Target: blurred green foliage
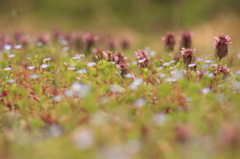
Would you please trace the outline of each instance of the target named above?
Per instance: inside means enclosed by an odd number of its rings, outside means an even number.
[[[166,1],[162,0],[92,0],[85,1],[81,0],[5,0],[1,0],[0,11],[0,15],[10,16],[11,15],[18,15],[18,17],[22,19],[33,18],[43,20],[51,24],[59,24],[64,23],[65,26],[79,28],[85,27],[90,28],[111,26],[114,27],[119,25],[134,28],[141,31],[146,30],[154,30],[167,28],[168,29],[174,29],[177,27],[187,27],[196,24],[205,20],[209,20],[217,14],[221,12],[225,12],[227,8],[233,11],[238,11],[238,7],[240,4],[240,0],[203,0],[199,1],[185,0],[170,0]]]

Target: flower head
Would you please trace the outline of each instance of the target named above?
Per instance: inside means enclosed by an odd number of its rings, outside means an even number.
[[[223,79],[225,79],[231,74],[229,73],[231,69],[228,69],[226,66],[226,65],[222,66],[221,66],[216,69],[214,73],[214,75],[217,75],[223,73]]]
[[[165,47],[165,50],[168,52],[172,52],[174,49],[175,41],[175,37],[173,33],[170,32],[166,34],[164,38],[163,36],[162,39],[164,43]]]
[[[192,33],[188,31],[183,31],[185,32],[182,32],[180,39],[180,48],[191,48],[192,46],[192,38],[191,40]]]
[[[215,50],[215,56],[221,60],[224,57],[228,54],[228,46],[233,44],[232,43],[230,40],[231,39],[228,35],[224,36],[226,35],[219,35],[218,37],[214,37],[215,39],[215,41],[213,45]]]
[[[181,50],[183,61],[185,64],[186,66],[187,64],[187,66],[193,62],[194,58],[193,52],[194,53],[196,49],[188,49],[182,48],[182,52]]]
[[[136,57],[140,67],[143,68],[148,67],[149,57],[147,55],[147,51],[145,50],[139,50],[135,52]]]

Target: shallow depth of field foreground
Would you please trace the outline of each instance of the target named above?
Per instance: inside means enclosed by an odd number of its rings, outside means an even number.
[[[133,0],[128,2],[134,6],[128,8],[118,1],[114,3],[107,0],[100,0],[104,5],[97,5],[91,0],[78,6],[74,0],[70,9],[58,13],[56,8],[63,9],[68,3],[61,0],[54,10],[54,4],[43,0],[35,6],[35,2],[18,6],[23,9],[10,10],[12,19],[7,17],[8,9],[0,11],[0,18],[1,22],[0,31],[0,159],[159,159],[234,159],[240,158],[240,49],[239,31],[236,29],[240,23],[240,18],[228,10],[225,16],[217,14],[217,8],[208,10],[205,6],[209,6],[207,1],[203,0],[200,5],[191,3],[192,7],[188,6],[189,0],[183,0],[179,10],[174,3],[152,1],[155,5],[145,2],[143,6]],[[210,23],[203,14],[197,14],[200,7],[207,9],[200,12],[221,18],[214,18]],[[4,1],[3,6],[14,7],[14,0]],[[184,10],[189,8],[196,11],[190,16],[186,10],[186,16]],[[85,12],[89,13],[78,19],[72,15],[81,15]],[[142,8],[147,10],[144,15],[137,11]],[[139,20],[132,21],[134,14],[139,15]],[[119,19],[113,18],[114,12],[109,11],[116,11]],[[37,7],[46,4],[46,10]],[[33,12],[24,19],[22,15]],[[89,5],[90,9],[84,10],[85,5]],[[78,12],[70,12],[76,10],[82,5]],[[201,23],[195,19],[206,20]],[[174,12],[167,12],[170,7]],[[234,10],[233,3],[229,7]],[[107,7],[116,6],[111,10]],[[35,25],[33,19],[39,22]],[[57,12],[61,18],[57,19]],[[56,21],[62,18],[61,23]],[[62,12],[67,13],[64,17]]]

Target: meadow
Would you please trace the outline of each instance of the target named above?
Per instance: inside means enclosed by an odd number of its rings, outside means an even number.
[[[212,49],[211,55],[197,56],[196,53],[202,51],[192,48],[192,40],[198,37],[192,37],[192,33],[184,30],[179,41],[173,33],[168,33],[159,40],[159,45],[164,45],[165,49],[155,51],[150,48],[133,48],[129,39],[125,38],[119,39],[87,32],[65,32],[55,28],[51,33],[32,35],[16,32],[12,35],[1,35],[0,40],[0,140],[0,157],[6,159],[49,158],[92,158],[113,159],[164,158],[169,159],[192,158],[196,159],[209,158],[215,159],[238,158],[239,154],[240,131],[239,127],[240,83],[240,72],[237,71],[240,55],[236,54],[227,57],[228,51],[233,46],[229,36],[219,35],[209,44]]]

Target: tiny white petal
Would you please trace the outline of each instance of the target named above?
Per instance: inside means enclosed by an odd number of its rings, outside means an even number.
[[[46,64],[43,64],[39,67],[44,68],[46,68],[50,65]]]
[[[13,45],[5,44],[4,46],[4,50],[8,51],[11,50],[12,46]]]
[[[76,72],[79,74],[83,74],[87,73],[86,69],[81,69]]]
[[[130,73],[128,73],[123,75],[125,76],[123,77],[128,78],[133,78],[133,75]]]
[[[51,60],[51,58],[44,58],[43,61],[47,61]]]
[[[165,62],[161,65],[165,66],[169,66],[171,64],[169,62]]]
[[[88,68],[89,67],[92,67],[96,65],[96,63],[94,62],[90,62],[86,64]]]
[[[13,54],[9,54],[8,57],[15,57],[17,55]]]
[[[10,67],[6,67],[8,68],[4,68],[4,70],[12,70],[12,68]]]
[[[136,102],[134,103],[136,107],[142,107],[146,104],[146,100],[144,98],[140,98],[134,101]]]
[[[17,81],[14,79],[8,79],[7,82],[10,83],[15,83]]]
[[[139,85],[143,83],[143,79],[139,78],[137,78],[131,83],[134,85]]]
[[[206,94],[210,92],[211,90],[211,89],[207,87],[208,88],[203,88],[201,91],[202,94]]]
[[[57,102],[61,101],[62,97],[61,99],[61,96],[55,95],[54,97],[53,95],[53,100]]]
[[[190,64],[187,66],[192,67],[196,66],[197,65],[193,63],[194,64]]]
[[[22,47],[22,45],[15,45],[14,48],[17,49],[21,49]]]
[[[35,66],[29,66],[26,68],[30,69],[30,70],[35,68]]]
[[[66,69],[70,70],[75,70],[77,68],[75,67],[70,67]]]

